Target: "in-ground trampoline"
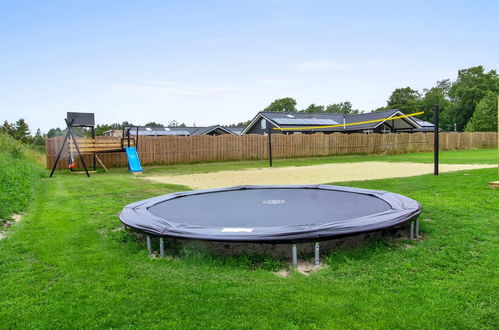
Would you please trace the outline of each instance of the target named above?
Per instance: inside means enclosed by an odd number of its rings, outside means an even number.
[[[318,241],[355,235],[394,227],[410,221],[410,239],[417,237],[419,229],[417,218],[422,209],[418,202],[403,195],[384,191],[325,185],[307,185],[305,186],[244,186],[174,193],[156,197],[127,205],[118,217],[127,226],[139,231],[146,233],[149,252],[151,252],[151,236],[160,238],[160,255],[164,255],[163,237],[212,241],[267,243],[283,243],[292,244],[293,263],[296,264],[296,243],[305,242],[316,242],[316,262],[318,262]]]

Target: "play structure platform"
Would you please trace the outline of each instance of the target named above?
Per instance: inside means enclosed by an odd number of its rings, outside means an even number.
[[[68,167],[71,172],[76,173],[84,173],[89,177],[91,172],[96,172],[98,162],[106,172],[107,170],[103,163],[99,158],[99,154],[124,152],[127,156],[128,164],[129,168],[132,173],[142,173],[142,169],[137,151],[138,139],[138,126],[133,126],[123,127],[122,132],[122,136],[120,140],[112,139],[96,139],[95,132],[95,118],[93,113],[68,112],[65,120],[67,127],[67,132],[64,138],[49,176],[52,177],[56,168],[64,153],[67,153]],[[91,138],[76,138],[74,132],[77,127],[79,128],[90,129]],[[84,159],[83,155],[92,155],[92,166],[90,171]],[[78,160],[83,168],[85,172],[76,171],[77,164]],[[137,134],[131,137],[130,130],[137,129]]]

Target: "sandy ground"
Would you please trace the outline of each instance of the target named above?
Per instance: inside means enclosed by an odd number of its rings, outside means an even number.
[[[268,185],[291,184],[320,184],[344,181],[380,179],[386,178],[405,177],[433,173],[433,164],[411,163],[369,162],[358,162],[356,163],[326,164],[310,166],[270,168],[251,169],[234,171],[224,171],[198,174],[155,176],[143,178],[155,182],[184,185],[194,189],[202,189],[223,187],[239,185]],[[445,172],[496,167],[498,165],[444,164],[440,164],[440,172]]]

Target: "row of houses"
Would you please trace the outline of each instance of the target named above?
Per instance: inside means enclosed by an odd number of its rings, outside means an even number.
[[[230,134],[234,135],[255,134],[268,134],[269,130],[277,134],[309,134],[318,132],[329,134],[337,132],[348,133],[387,133],[410,132],[425,132],[434,130],[434,124],[412,117],[392,119],[391,118],[405,115],[400,109],[393,109],[384,111],[356,114],[312,113],[284,112],[259,112],[246,127],[230,127],[218,125],[203,127],[141,127],[129,131],[132,135],[137,134],[151,136],[166,136],[170,135],[181,136],[214,135]],[[122,131],[109,131],[104,135],[113,136],[121,136]]]

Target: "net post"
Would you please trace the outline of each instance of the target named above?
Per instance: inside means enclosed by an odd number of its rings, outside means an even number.
[[[409,238],[410,240],[414,240],[414,233],[415,221],[411,221],[410,223],[410,227]]]
[[[152,250],[151,239],[150,235],[148,235],[147,234],[146,239],[148,254],[150,255],[152,254]]]
[[[316,242],[315,245],[315,257],[314,262],[315,260],[315,265],[319,265],[320,263],[320,247],[319,242]]]
[[[415,222],[415,238],[418,239],[419,239],[419,219],[416,219]]]
[[[163,258],[164,258],[164,238],[162,237],[160,237],[160,257]]]
[[[272,161],[273,163],[272,154],[272,129],[269,122],[269,127],[267,128],[268,132],[268,144],[269,162],[269,166],[271,167],[273,166]]]
[[[439,175],[439,105],[437,104],[433,106],[434,114],[434,175],[437,176]]]
[[[94,143],[93,161],[93,170],[96,171],[97,169],[97,161],[96,144],[96,138],[95,127],[91,127],[92,138]]]
[[[297,247],[295,243],[293,243],[292,246],[292,265],[295,269],[298,265],[297,250]]]

